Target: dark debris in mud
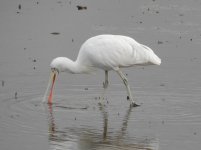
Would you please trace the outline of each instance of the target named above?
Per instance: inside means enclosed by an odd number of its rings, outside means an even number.
[[[10,118],[14,119],[20,117],[20,115],[18,114],[12,114],[14,115],[10,115]]]
[[[160,45],[158,44],[163,44],[163,41],[158,40],[157,44]]]
[[[14,97],[16,100],[18,97],[18,93],[16,91]]]
[[[21,4],[19,4],[18,7],[19,10],[21,10]]]
[[[4,79],[3,81],[2,79],[2,87],[4,87],[5,83]]]
[[[55,35],[59,35],[61,33],[57,32],[53,32],[49,34]]]
[[[87,7],[85,6],[77,5],[77,9],[80,10],[87,10]]]
[[[163,83],[161,83],[160,86],[163,87],[166,85]]]

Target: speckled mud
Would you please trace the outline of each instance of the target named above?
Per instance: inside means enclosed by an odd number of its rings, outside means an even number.
[[[84,1],[64,0],[40,0],[36,1],[26,0],[17,1],[7,0],[0,0],[0,149],[5,150],[110,150],[179,150],[200,149],[201,129],[201,21],[201,2],[197,0],[192,1],[182,0],[161,0],[140,1],[126,0],[103,0],[99,1],[89,0]],[[107,33],[127,35],[152,48],[162,60],[161,66],[140,67],[123,69],[129,80],[135,100],[142,106],[130,109],[124,85],[115,72],[109,72],[109,87],[106,95],[105,106],[98,106],[99,98],[103,89],[104,72],[99,70],[96,74],[86,75],[80,75],[60,74],[57,80],[55,90],[54,103],[49,105],[41,103],[49,79],[49,63],[56,56],[65,56],[75,60],[82,43],[91,36]]]

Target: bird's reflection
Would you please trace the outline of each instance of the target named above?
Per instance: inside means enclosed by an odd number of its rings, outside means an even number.
[[[50,141],[54,140],[55,134],[56,131],[58,131],[54,128],[56,128],[53,114],[53,109],[52,104],[49,103],[48,106],[48,113],[49,111],[48,116],[49,131],[49,139]]]
[[[129,107],[129,109],[127,111],[126,115],[124,117],[120,131],[118,132],[118,136],[116,136],[118,142],[118,139],[121,139],[125,134],[125,132],[127,128],[129,117],[131,113],[131,111],[133,107]],[[108,122],[108,114],[104,107],[101,105],[99,108],[102,114],[104,122],[103,125],[103,141],[106,141],[107,139]]]
[[[99,106],[99,109],[102,115],[103,119],[103,127],[102,134],[96,132],[96,130],[87,128],[81,128],[79,129],[74,127],[61,129],[58,129],[56,124],[55,121],[53,107],[54,109],[54,105],[50,104],[48,106],[48,113],[49,135],[50,149],[53,150],[85,150],[96,149],[105,150],[109,148],[111,150],[115,149],[115,150],[119,149],[119,150],[123,149],[132,150],[130,149],[139,150],[154,150],[158,148],[154,147],[153,148],[150,146],[152,141],[151,140],[148,142],[144,142],[140,141],[139,144],[135,142],[134,144],[127,144],[124,140],[124,136],[126,133],[127,128],[129,119],[130,116],[132,111],[132,107],[129,107],[123,119],[120,130],[118,131],[116,136],[110,136],[108,132],[108,112],[107,112],[105,107],[103,106]]]

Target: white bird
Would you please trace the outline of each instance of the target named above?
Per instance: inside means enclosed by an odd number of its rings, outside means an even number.
[[[135,102],[131,93],[131,90],[127,80],[126,76],[122,73],[121,68],[127,67],[131,67],[137,65],[144,65],[142,66],[151,65],[161,65],[161,59],[148,47],[144,45],[139,43],[133,39],[129,37],[120,35],[100,35],[93,37],[84,42],[80,49],[79,53],[75,62],[68,58],[64,57],[58,57],[52,60],[50,65],[52,73],[46,92],[44,97],[44,101],[46,101],[48,92],[50,88],[50,93],[48,99],[48,103],[52,103],[53,88],[56,76],[61,72],[66,72],[74,74],[89,73],[97,69],[101,69],[105,71],[105,81],[103,85],[104,91],[102,96],[103,96],[108,86],[108,71],[112,70],[116,71],[123,81],[124,85],[125,84],[131,106],[139,106]]]

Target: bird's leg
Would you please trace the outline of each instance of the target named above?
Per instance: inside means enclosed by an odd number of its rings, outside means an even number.
[[[106,89],[107,89],[109,83],[108,78],[108,71],[105,71],[105,82],[103,84],[103,88]]]
[[[109,83],[108,78],[108,71],[105,71],[105,82],[103,82],[103,89],[104,87],[103,92],[101,98],[101,102],[103,105],[103,102],[106,91],[107,88]]]
[[[119,76],[120,76],[123,81],[123,82],[126,87],[130,102],[130,105],[134,107],[139,106],[138,103],[137,105],[133,99],[133,97],[131,93],[130,87],[128,83],[128,81],[126,77],[121,71],[121,70],[118,69],[117,72]]]

